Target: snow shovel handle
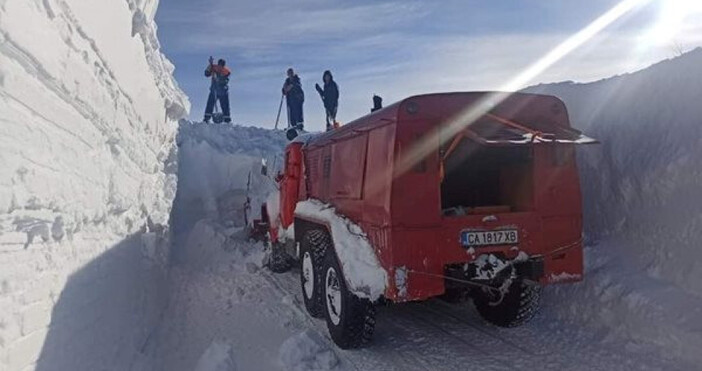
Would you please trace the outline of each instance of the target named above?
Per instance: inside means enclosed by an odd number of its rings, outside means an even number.
[[[277,130],[282,109],[283,102],[284,98],[284,95],[281,95],[281,98],[278,111],[276,120],[275,125],[275,130]]]

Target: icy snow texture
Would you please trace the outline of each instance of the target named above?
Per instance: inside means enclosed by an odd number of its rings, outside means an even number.
[[[0,282],[3,288],[0,298],[0,369],[46,368],[61,369],[98,369],[101,361],[118,369],[128,369],[134,354],[148,334],[159,310],[158,286],[164,274],[167,241],[165,237],[172,200],[175,194],[174,149],[175,121],[187,113],[190,105],[172,78],[173,67],[160,52],[153,20],[158,1],[2,0],[0,6]],[[85,340],[71,339],[70,332],[81,333]],[[74,354],[62,354],[70,346]]]
[[[680,57],[662,62],[642,71],[588,84],[565,83],[537,86],[527,90],[560,96],[567,104],[573,124],[603,144],[580,148],[578,156],[584,199],[586,237],[590,246],[586,251],[586,271],[583,283],[555,288],[555,303],[551,311],[566,319],[595,327],[608,337],[621,336],[628,338],[632,347],[653,344],[660,347],[673,357],[700,362],[702,343],[702,250],[699,245],[702,234],[702,170],[702,106],[698,103],[702,94],[702,48]]]
[[[238,370],[275,370],[280,368],[278,354],[281,343],[299,330],[302,311],[290,303],[280,299],[287,297],[277,286],[268,281],[269,274],[263,266],[265,251],[263,243],[251,243],[234,228],[227,228],[218,220],[200,220],[189,230],[184,247],[188,259],[171,267],[171,302],[163,316],[163,321],[144,351],[153,362],[152,370],[189,371],[207,366],[204,370],[217,370],[216,366],[229,366],[235,362]]]
[[[337,214],[336,209],[317,200],[312,199],[299,202],[296,207],[295,214],[325,223],[329,226],[334,244],[335,251],[342,265],[344,276],[350,290],[360,297],[375,300],[385,293],[387,285],[387,273],[380,264],[375,251],[369,242],[361,228],[346,218]]]
[[[231,345],[222,342],[214,341],[207,349],[198,362],[195,368],[195,371],[237,371],[236,363]]]
[[[333,351],[329,348],[327,344],[317,333],[312,330],[307,330],[285,340],[280,349],[280,360],[286,370],[297,371],[317,371],[332,370],[338,365],[339,361]]]

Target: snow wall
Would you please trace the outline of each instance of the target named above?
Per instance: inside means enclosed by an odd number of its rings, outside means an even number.
[[[603,143],[579,148],[578,156],[584,200],[586,248],[586,274],[584,283],[558,287],[551,299],[550,314],[599,328],[605,342],[611,335],[628,338],[631,347],[650,346],[662,347],[672,356],[702,362],[699,350],[702,345],[702,189],[702,106],[698,101],[702,94],[702,48],[679,57],[662,62],[642,71],[586,84],[568,82],[532,87],[528,91],[555,95],[564,100],[570,112],[572,124]]]
[[[288,142],[283,132],[251,127],[197,123],[181,120],[177,137],[179,170],[177,193],[173,206],[171,224],[172,222],[175,261],[182,261],[188,253],[184,248],[191,230],[199,220],[205,219],[224,222],[227,227],[235,228],[244,226],[247,218],[250,225],[252,218],[260,218],[260,210],[268,195],[277,189],[273,179],[278,170],[282,168],[283,149]],[[261,175],[262,160],[266,161],[268,169],[268,176]],[[247,197],[250,201],[250,210],[245,216],[244,209]]]
[[[158,0],[79,1],[75,0],[1,0],[0,5],[0,370],[38,369],[42,370],[135,369],[141,362],[136,356],[156,323],[166,301],[164,288],[168,250],[168,218],[176,188],[175,122],[188,113],[189,103],[172,78],[173,66],[160,54],[154,21]]]

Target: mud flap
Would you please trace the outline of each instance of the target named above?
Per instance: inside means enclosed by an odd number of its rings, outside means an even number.
[[[517,276],[526,280],[537,282],[544,276],[545,269],[544,268],[544,262],[543,258],[530,258],[528,260],[514,264],[516,271]]]

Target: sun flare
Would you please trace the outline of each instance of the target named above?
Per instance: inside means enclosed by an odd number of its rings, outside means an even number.
[[[523,88],[549,68],[585,44],[604,30],[626,15],[649,4],[652,0],[623,0],[580,30],[566,39],[554,48],[503,84],[498,90],[505,93],[490,94],[445,124],[441,131],[422,140],[411,149],[398,163],[395,176],[403,174],[409,170],[430,153],[436,149],[436,143],[443,145],[448,138],[452,138],[510,96],[509,93]],[[684,2],[702,2],[702,0],[688,0]]]
[[[686,20],[694,16],[698,17],[702,15],[702,0],[659,0],[659,6],[658,21],[652,26],[645,40],[655,46],[666,45],[672,43],[679,42],[679,38],[683,36]]]

